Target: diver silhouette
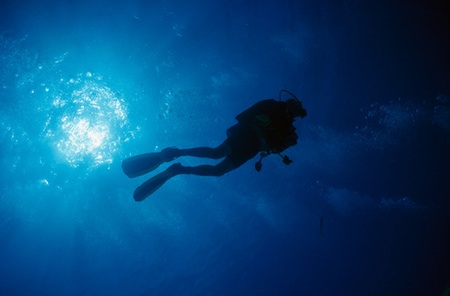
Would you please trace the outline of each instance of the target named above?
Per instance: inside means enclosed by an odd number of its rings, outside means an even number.
[[[271,154],[278,154],[283,158],[283,163],[288,164],[292,162],[288,156],[280,154],[287,148],[297,144],[297,136],[293,122],[296,117],[304,118],[307,114],[301,103],[293,94],[286,90],[281,90],[278,101],[272,99],[262,100],[236,116],[238,123],[227,130],[227,139],[217,147],[200,147],[187,149],[167,148],[159,152],[143,154],[124,159],[122,163],[122,168],[125,174],[131,178],[138,177],[154,170],[164,162],[169,162],[181,156],[190,156],[223,160],[216,165],[184,166],[180,163],[176,163],[170,166],[164,171],[152,177],[137,188],[134,193],[134,200],[142,201],[157,190],[168,180],[176,175],[185,174],[204,176],[220,176],[237,168],[260,153],[260,158],[255,165],[255,170],[260,171],[262,167],[262,159]],[[282,99],[282,93],[287,93],[293,97],[283,101]]]

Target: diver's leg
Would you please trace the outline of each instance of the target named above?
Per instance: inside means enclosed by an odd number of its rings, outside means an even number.
[[[228,145],[224,143],[223,143],[217,147],[213,148],[209,147],[201,147],[186,149],[179,149],[179,156],[189,156],[205,158],[218,159],[222,158],[230,154],[230,149]]]
[[[167,169],[167,171],[170,171],[172,176],[183,174],[189,174],[203,176],[221,176],[230,171],[235,169],[237,167],[227,158],[226,158],[217,165],[204,165],[189,167],[191,166],[184,166],[179,163],[174,164]]]
[[[164,171],[151,178],[145,182],[136,189],[134,193],[134,199],[137,201],[142,201],[157,190],[159,188],[167,181],[173,177],[177,175],[184,174],[190,174],[204,176],[221,176],[226,173],[230,171],[235,169],[236,167],[227,157],[221,162],[215,166],[207,165],[203,165],[192,167],[181,166],[180,162],[172,165]]]
[[[122,168],[124,172],[128,177],[133,178],[145,174],[158,168],[162,163],[171,161],[182,156],[190,156],[207,158],[218,159],[225,157],[230,153],[230,147],[224,143],[215,148],[203,147],[187,149],[181,149],[173,147],[164,149],[160,152],[148,153],[135,156],[124,159],[122,163]]]
[[[189,172],[194,175],[205,176],[212,176],[219,177],[235,169],[236,168],[227,158],[220,163],[214,166],[208,165],[202,165],[194,167],[190,167]]]

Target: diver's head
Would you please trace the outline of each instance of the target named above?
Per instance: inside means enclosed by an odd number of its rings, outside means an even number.
[[[303,107],[301,102],[297,99],[292,98],[287,100],[286,101],[287,107],[289,112],[293,118],[298,117],[304,118],[307,114],[306,110]]]

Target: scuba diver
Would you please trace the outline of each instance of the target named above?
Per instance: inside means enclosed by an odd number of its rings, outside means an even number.
[[[297,143],[297,136],[293,122],[296,117],[304,118],[307,114],[300,101],[290,92],[282,89],[279,94],[279,100],[269,99],[260,101],[236,116],[238,123],[227,130],[227,139],[217,147],[200,147],[188,149],[182,149],[171,147],[158,152],[139,155],[125,159],[122,163],[122,168],[125,174],[131,178],[138,177],[154,170],[163,163],[172,161],[180,156],[190,156],[223,160],[216,165],[184,166],[180,163],[173,164],[164,171],[152,177],[137,188],[134,192],[134,201],[142,201],[157,190],[168,180],[176,175],[189,174],[203,176],[220,176],[237,168],[260,153],[260,158],[255,165],[255,170],[260,171],[262,167],[262,159],[271,154],[281,155],[283,163],[289,164],[293,161],[287,156],[280,153]],[[282,93],[286,93],[293,97],[284,101],[281,99]]]

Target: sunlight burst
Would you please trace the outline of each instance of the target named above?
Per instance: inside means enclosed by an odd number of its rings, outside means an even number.
[[[68,80],[67,85],[72,89],[70,94],[66,99],[63,94],[55,96],[52,102],[55,114],[49,115],[45,129],[47,138],[56,140],[56,147],[61,154],[71,166],[76,167],[83,163],[91,166],[95,166],[106,163],[112,163],[112,156],[117,150],[119,145],[121,130],[127,122],[127,113],[122,99],[117,98],[116,94],[109,88],[101,84],[97,81],[92,81],[92,74],[90,75],[80,76],[76,79]]]

